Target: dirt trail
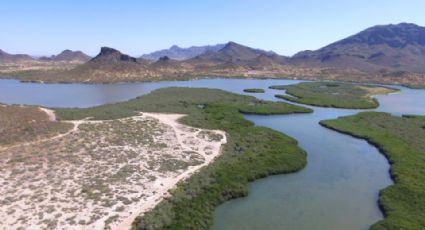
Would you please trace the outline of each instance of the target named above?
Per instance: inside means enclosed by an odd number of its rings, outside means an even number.
[[[133,213],[126,218],[116,226],[111,226],[111,229],[120,230],[126,230],[130,229],[132,223],[136,217],[155,207],[161,200],[170,195],[168,191],[176,186],[177,183],[186,179],[205,166],[211,163],[221,152],[221,146],[227,142],[227,140],[225,132],[220,130],[210,130],[223,136],[223,138],[218,145],[214,145],[211,150],[214,154],[205,154],[205,150],[202,155],[206,159],[203,163],[198,165],[189,167],[186,171],[172,178],[163,178],[154,182],[157,186],[156,194],[157,194],[155,198],[150,200],[142,205],[136,208]],[[189,127],[178,123],[178,120],[186,115],[178,114],[171,114],[149,113],[143,113],[143,115],[157,119],[162,123],[172,127],[179,143],[183,148],[184,150],[193,151],[192,147],[186,143],[188,137],[197,137],[199,133],[204,130],[198,128],[195,132],[191,132],[186,128]],[[208,142],[204,142],[197,146],[203,150],[208,146]]]

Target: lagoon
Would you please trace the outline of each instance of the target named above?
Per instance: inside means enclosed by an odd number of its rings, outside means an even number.
[[[308,165],[298,173],[272,176],[250,183],[248,197],[232,200],[220,205],[215,212],[213,229],[354,229],[365,229],[383,217],[377,203],[379,190],[386,187],[392,183],[389,174],[389,164],[376,148],[361,140],[329,130],[319,125],[318,121],[354,114],[365,110],[356,110],[310,107],[314,109],[314,113],[310,114],[279,115],[271,116],[245,115],[257,125],[269,127],[282,132],[298,140],[300,146],[308,153]],[[283,92],[269,89],[270,85],[296,84],[300,81],[294,80],[203,79],[203,80],[138,83],[106,84],[48,84],[24,83],[14,80],[0,80],[0,103],[38,105],[50,107],[88,107],[108,103],[123,101],[148,93],[159,88],[174,86],[217,88],[241,94],[250,95],[269,100],[278,100],[273,95]],[[396,115],[407,114],[425,114],[425,91],[399,87],[401,92],[376,97],[381,105],[374,110],[388,112]],[[267,91],[263,94],[253,94],[242,92],[246,88],[262,88]]]

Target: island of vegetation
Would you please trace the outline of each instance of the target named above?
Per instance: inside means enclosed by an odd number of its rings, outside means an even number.
[[[297,141],[271,129],[256,126],[244,119],[241,113],[270,114],[307,113],[310,109],[285,103],[264,101],[219,90],[186,88],[169,88],[158,90],[144,96],[124,102],[83,109],[60,109],[50,110],[36,107],[0,106],[0,139],[1,168],[0,175],[0,207],[2,224],[19,228],[69,228],[82,227],[98,229],[108,228],[127,229],[131,227],[138,229],[208,229],[212,223],[212,212],[217,205],[229,199],[246,195],[248,182],[270,174],[294,172],[303,168],[307,162],[305,152],[297,146]]]
[[[264,93],[265,91],[264,89],[258,88],[247,88],[249,89],[245,89],[242,91],[249,93]]]
[[[343,117],[333,120],[327,120],[319,122],[325,127],[363,139],[376,146],[387,158],[391,165],[391,175],[395,184],[381,191],[379,201],[380,206],[385,215],[385,219],[374,224],[371,228],[375,230],[388,229],[422,229],[425,225],[425,214],[424,210],[425,204],[425,116],[412,116],[396,117],[386,113],[370,112],[364,112],[353,116]]]
[[[364,85],[333,82],[305,82],[293,85],[282,85],[270,86],[271,89],[286,90],[286,95],[276,95],[276,97],[293,102],[323,107],[328,107],[352,109],[369,109],[378,107],[379,105],[378,101],[371,96],[375,95],[392,93],[398,91],[395,89],[380,86]]]

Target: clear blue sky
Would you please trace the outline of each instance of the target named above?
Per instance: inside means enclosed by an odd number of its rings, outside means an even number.
[[[110,1],[92,0],[0,0],[0,48],[11,53],[26,53],[34,55],[48,55],[57,53],[66,48],[76,50],[81,50],[91,55],[95,55],[101,46],[110,46],[129,54],[137,56],[144,53],[168,47],[174,44],[184,47],[195,45],[223,43],[230,40],[250,46],[267,50],[273,50],[281,54],[290,55],[305,49],[316,49],[377,24],[386,24],[404,22],[411,22],[425,27],[425,0],[354,0],[350,1],[332,0],[170,0],[133,0]]]

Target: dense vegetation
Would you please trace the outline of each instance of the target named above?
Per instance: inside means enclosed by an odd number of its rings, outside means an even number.
[[[280,90],[285,90],[285,87],[288,85],[273,85],[268,87],[269,89]]]
[[[180,183],[176,189],[171,192],[173,196],[163,201],[152,210],[136,220],[133,225],[133,229],[208,229],[211,225],[214,208],[221,203],[230,199],[247,195],[247,185],[249,181],[272,174],[293,172],[302,169],[306,163],[306,157],[304,151],[297,146],[297,141],[274,130],[267,128],[254,126],[250,121],[245,120],[240,112],[260,114],[281,114],[307,112],[311,112],[311,110],[301,107],[279,102],[271,102],[258,100],[253,97],[237,95],[219,90],[184,88],[168,88],[158,90],[144,96],[126,102],[85,109],[57,109],[57,115],[63,119],[79,119],[87,117],[93,117],[97,119],[106,119],[117,118],[134,115],[136,111],[184,113],[189,114],[180,121],[186,124],[202,128],[223,130],[227,133],[228,143],[224,146],[222,154],[212,163],[184,182]]]
[[[379,200],[380,206],[384,213],[386,218],[373,225],[371,229],[381,230],[382,229],[425,229],[425,121],[425,117],[417,116],[394,117],[387,113],[365,112],[354,116],[342,117],[335,120],[328,120],[320,122],[324,126],[357,137],[365,139],[372,144],[378,147],[381,151],[388,159],[391,165],[391,174],[395,184],[381,191]]]
[[[265,91],[264,89],[258,88],[247,88],[249,89],[245,89],[242,91],[249,93],[264,93]]]
[[[289,101],[311,105],[325,107],[329,107],[353,109],[369,109],[378,107],[378,101],[371,97],[372,95],[383,94],[394,92],[397,90],[384,87],[367,85],[361,85],[344,83],[322,82],[305,82],[293,85],[270,86],[270,88],[275,89],[286,90],[287,95],[277,95],[275,96]]]
[[[67,131],[71,126],[70,124],[50,121],[46,113],[35,107],[29,107],[5,105],[0,105],[0,145],[4,145],[13,144],[19,142],[24,142],[33,141],[40,138],[46,137]]]

